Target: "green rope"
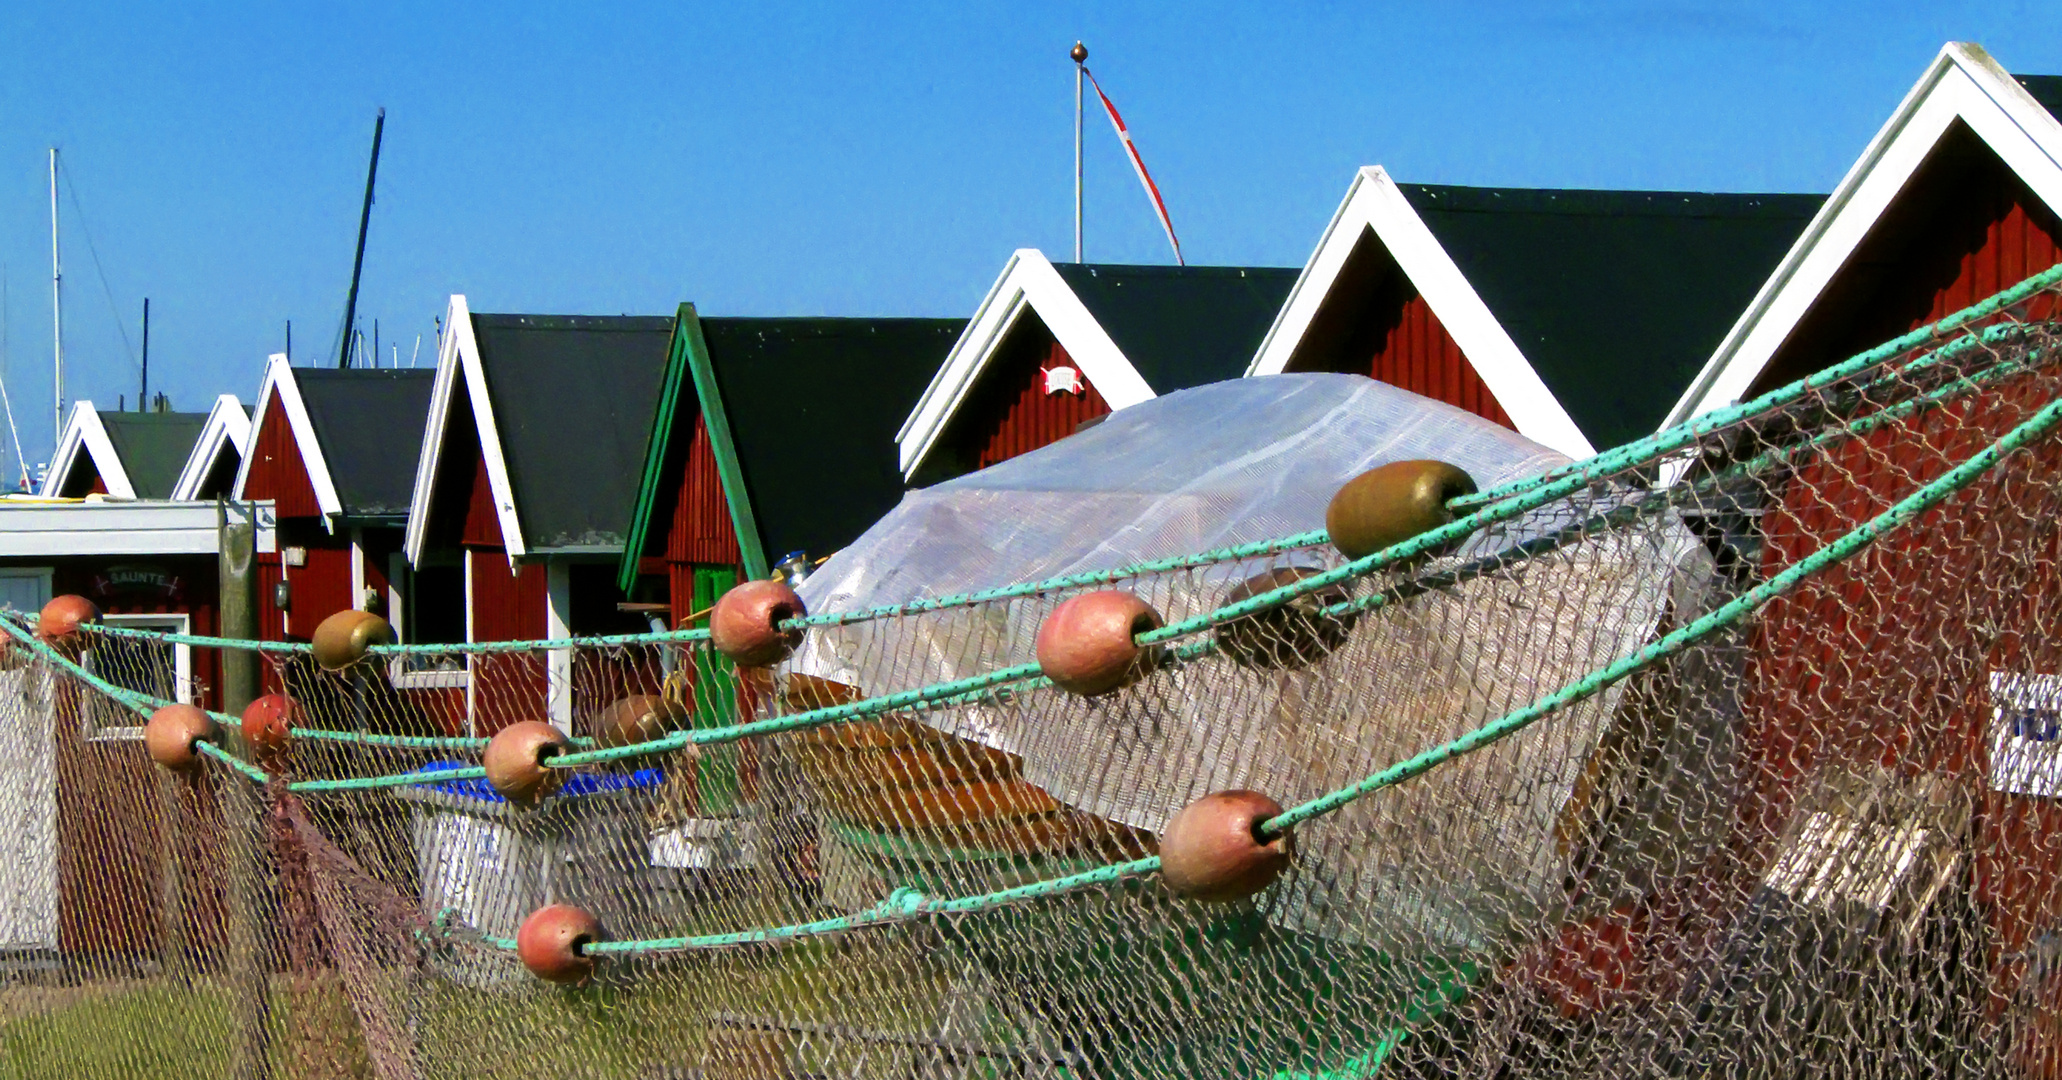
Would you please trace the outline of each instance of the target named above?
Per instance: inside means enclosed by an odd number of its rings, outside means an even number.
[[[1262,836],[1276,835],[1514,734],[1554,712],[1578,702],[1729,627],[1812,576],[1859,553],[1881,537],[1900,528],[1964,488],[1997,465],[2002,458],[2050,432],[2062,418],[2062,400],[2056,400],[1980,452],[1902,500],[1753,589],[1645,647],[1485,725],[1352,784],[1289,809],[1257,826]],[[901,922],[936,915],[979,913],[1022,901],[1045,899],[1158,872],[1161,859],[1152,856],[999,890],[950,899],[929,898],[911,889],[898,890],[876,906],[850,915],[739,932],[593,943],[584,948],[591,955],[692,950],[767,943]],[[492,943],[512,949],[507,939],[488,939]]]
[[[679,630],[612,635],[580,636],[551,639],[452,643],[387,644],[370,646],[368,653],[375,655],[448,654],[492,654],[578,648],[607,648],[705,642],[711,633],[705,627]]]
[[[294,727],[291,731],[291,738],[350,743],[389,748],[437,750],[479,750],[484,748],[490,740],[479,737],[391,735],[328,729]]]
[[[262,769],[246,762],[207,740],[197,740],[194,745],[196,752],[229,766],[260,785],[268,783],[274,778]]]
[[[484,778],[487,770],[480,767],[453,767],[365,777],[298,781],[287,784],[288,790],[298,792],[324,792],[373,789]]]
[[[1806,378],[1775,389],[1749,401],[1710,412],[1597,456],[1454,501],[1458,510],[1517,494],[1535,486],[1555,482],[1574,472],[1610,472],[1658,458],[1735,423],[1793,402],[1819,389],[1843,381],[1901,353],[1935,341],[1969,323],[1996,315],[2062,283],[2062,265],[2058,265],[1973,305],[1858,354]],[[1919,369],[1979,343],[1987,344],[2022,328],[2017,324],[2004,324],[1949,343],[1936,355],[1899,370]]]
[[[2062,282],[2060,265],[1974,305],[1852,357],[1810,377],[1592,457],[1449,501],[1451,511],[1474,510],[1579,475],[1594,477],[1642,465],[1674,453],[1727,426],[1794,401],[1970,323],[1996,314]],[[1187,555],[995,588],[851,611],[804,616],[780,623],[782,629],[836,626],[1110,583],[1127,578],[1240,560],[1329,543],[1327,531],[1317,530]],[[368,650],[374,655],[495,654],[562,648],[601,648],[696,643],[709,640],[707,628],[670,631],[515,641],[377,645]],[[212,647],[305,653],[310,645],[296,642],[262,642],[106,626],[93,627],[97,632]],[[2004,324],[1946,344],[1933,355],[1900,370],[1899,375],[1929,366],[2021,330],[2019,324]]]
[[[1731,601],[1636,651],[1484,726],[1350,785],[1295,807],[1259,825],[1263,835],[1276,834],[1381,789],[1407,780],[1516,732],[1563,707],[1585,699],[1636,672],[1676,654],[1738,621],[1813,575],[1847,559],[1969,485],[2009,454],[2048,433],[2062,418],[2062,400],[2056,400],[1992,444],[1884,511]]]
[[[307,652],[310,647],[308,643],[235,639],[181,632],[147,630],[104,623],[94,623],[81,625],[81,631],[112,637],[141,639],[206,647],[238,649],[263,652]]]
[[[46,660],[62,668],[88,686],[140,716],[146,718],[158,708],[177,703],[161,699],[117,685],[97,675],[55,649],[14,620],[0,618],[0,628]],[[238,725],[240,720],[217,712],[202,710],[219,723]]]
[[[718,728],[681,731],[642,743],[554,756],[544,763],[550,767],[565,768],[667,752],[689,746],[733,741],[754,736],[781,733],[921,706],[984,691],[1010,683],[1044,681],[1037,664],[1028,664],[870,699]]]

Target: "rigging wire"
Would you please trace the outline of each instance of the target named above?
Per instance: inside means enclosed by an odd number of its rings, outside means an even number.
[[[21,488],[26,493],[30,488],[30,477],[25,457],[22,452],[19,436],[5,384],[11,361],[11,340],[9,332],[10,316],[10,301],[6,268],[0,265],[0,404],[4,409],[20,472]]]
[[[85,236],[92,259],[110,309],[111,315],[119,333],[131,366],[140,372],[140,365],[126,329],[126,325],[121,314],[99,256],[70,172],[68,162],[60,157],[59,172],[72,203],[80,230]]]

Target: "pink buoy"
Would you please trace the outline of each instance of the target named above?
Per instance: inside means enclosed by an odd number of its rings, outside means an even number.
[[[174,704],[161,707],[152,714],[145,725],[144,738],[147,753],[158,765],[175,772],[189,772],[199,764],[199,755],[196,744],[203,741],[214,742],[219,739],[219,729],[215,721],[203,710],[190,704]]]
[[[1283,812],[1279,803],[1265,795],[1251,790],[1228,790],[1207,795],[1186,806],[1171,819],[1160,839],[1161,874],[1168,888],[1180,897],[1209,902],[1228,902],[1249,896],[1271,885],[1292,860],[1293,846],[1288,832],[1265,840],[1257,833],[1259,824]]]
[[[777,580],[756,580],[741,584],[726,592],[717,602],[710,614],[710,640],[716,650],[742,667],[769,667],[783,660],[799,647],[804,636],[801,629],[781,630],[779,623],[806,615],[806,607],[797,593],[785,583]]]
[[[79,631],[82,626],[98,624],[101,620],[101,613],[92,601],[74,594],[56,596],[45,604],[39,614],[35,635],[46,642],[73,652],[80,643]]]
[[[598,940],[601,934],[598,922],[587,910],[568,904],[552,904],[532,912],[519,927],[516,940],[518,956],[527,968],[539,978],[558,984],[578,984],[590,978],[596,967],[596,959],[584,951],[586,946]]]
[[[1326,528],[1335,547],[1349,559],[1360,559],[1455,520],[1446,503],[1476,491],[1475,481],[1466,472],[1451,464],[1427,459],[1391,462],[1359,475],[1340,487],[1326,510]]]
[[[1157,666],[1160,650],[1135,644],[1134,636],[1162,627],[1163,619],[1148,603],[1133,594],[1113,589],[1078,595],[1060,604],[1045,619],[1036,637],[1035,652],[1042,673],[1060,688],[1085,697],[1109,693],[1135,683]]]
[[[563,733],[551,725],[540,721],[523,721],[506,727],[492,737],[483,755],[482,765],[491,786],[511,803],[528,804],[553,793],[564,780],[564,771],[547,766],[547,759],[568,750],[569,742]]]
[[[241,713],[241,733],[245,741],[261,759],[277,757],[287,749],[293,728],[301,724],[301,715],[297,703],[285,694],[268,694],[253,700]]]

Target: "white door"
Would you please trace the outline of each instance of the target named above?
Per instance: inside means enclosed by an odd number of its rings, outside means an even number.
[[[33,677],[30,668],[0,664],[0,821],[10,825],[0,829],[0,950],[56,948],[58,941],[58,893],[56,795],[53,736],[47,680]],[[0,607],[35,613],[51,598],[51,571],[46,568],[0,568]]]

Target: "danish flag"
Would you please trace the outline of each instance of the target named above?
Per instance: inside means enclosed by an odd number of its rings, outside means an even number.
[[[1148,172],[1125,124],[1114,105],[1101,88],[1092,73],[1082,64],[1081,69],[1089,78],[1152,203],[1173,249],[1178,264],[1185,265],[1177,237],[1172,227],[1170,217],[1158,188]]]

